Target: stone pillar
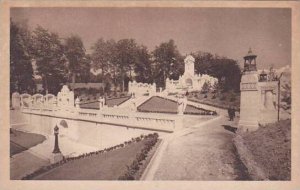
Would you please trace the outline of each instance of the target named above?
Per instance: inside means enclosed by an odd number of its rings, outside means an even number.
[[[12,108],[15,109],[19,109],[20,107],[20,102],[21,104],[20,99],[20,94],[18,92],[14,92],[12,95]]]
[[[261,106],[260,104],[260,100],[258,88],[258,75],[256,71],[252,71],[250,72],[246,72],[242,77],[240,85],[241,95],[240,112],[239,131],[253,131],[257,130],[258,126],[259,114],[259,110]]]

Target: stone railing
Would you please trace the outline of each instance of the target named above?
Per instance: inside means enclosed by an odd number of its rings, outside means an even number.
[[[188,100],[188,105],[189,105],[193,106],[197,108],[209,110],[217,112],[219,114],[223,114],[221,115],[227,114],[227,109],[225,109],[217,107],[210,105],[208,105],[192,101]],[[157,95],[163,98],[169,99],[177,102],[177,98],[173,96],[159,95]]]
[[[75,109],[66,110],[38,108],[30,107],[32,108],[22,108],[22,112],[26,114],[31,114],[61,118],[76,120],[80,120],[89,122],[109,124],[113,125],[129,127],[145,129],[154,130],[159,131],[172,132],[176,129],[181,128],[182,123],[174,116],[160,115],[151,115],[143,113],[134,112],[116,113],[112,111],[99,111],[101,110],[74,108]]]

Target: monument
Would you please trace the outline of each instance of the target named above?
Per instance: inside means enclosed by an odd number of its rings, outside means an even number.
[[[152,96],[156,94],[156,83],[149,84],[145,83],[138,82],[134,81],[133,82],[129,81],[128,86],[128,92],[131,94],[133,94],[138,97],[141,96],[148,94],[151,96]]]
[[[63,85],[62,89],[59,93],[58,91],[57,98],[57,106],[61,108],[64,108],[65,110],[69,110],[74,108],[74,92],[69,90],[69,89],[67,85]]]
[[[277,86],[278,82],[273,72],[269,72],[269,75],[264,71],[259,74],[256,67],[256,61],[257,55],[254,54],[250,48],[247,55],[244,58],[244,68],[243,73],[240,85],[241,95],[240,108],[240,112],[239,131],[254,131],[258,129],[259,124],[265,124],[275,122],[277,121],[277,115],[278,101],[277,103],[278,90]]]
[[[184,74],[180,76],[178,80],[174,80],[167,78],[166,81],[166,91],[169,93],[179,92],[186,91],[201,90],[204,84],[207,83],[212,87],[213,86],[219,81],[215,78],[205,74],[201,75],[199,74],[195,74],[195,60],[193,56],[189,55],[184,59],[184,60],[185,67]]]

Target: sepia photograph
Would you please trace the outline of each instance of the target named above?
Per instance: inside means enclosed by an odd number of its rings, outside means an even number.
[[[207,181],[247,182],[264,181],[292,182],[292,156],[294,139],[292,133],[292,103],[295,99],[292,95],[293,48],[292,8],[287,6],[277,7],[212,7],[190,6],[118,6],[33,6],[29,4],[25,6],[12,6],[7,8],[7,43],[7,76],[8,80],[7,103],[8,126],[4,126],[7,139],[8,179],[10,183],[19,181],[46,182],[60,181],[123,182],[131,181],[152,182],[166,181],[170,182]]]

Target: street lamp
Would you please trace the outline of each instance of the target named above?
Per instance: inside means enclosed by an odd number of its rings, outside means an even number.
[[[52,153],[56,154],[57,153],[61,153],[61,152],[59,148],[58,141],[59,127],[56,125],[54,129],[55,141],[54,149]]]
[[[278,115],[277,113],[278,118],[277,118],[279,122],[280,116],[280,80],[283,74],[283,72],[282,72],[279,77],[278,80],[278,104],[277,102]]]

